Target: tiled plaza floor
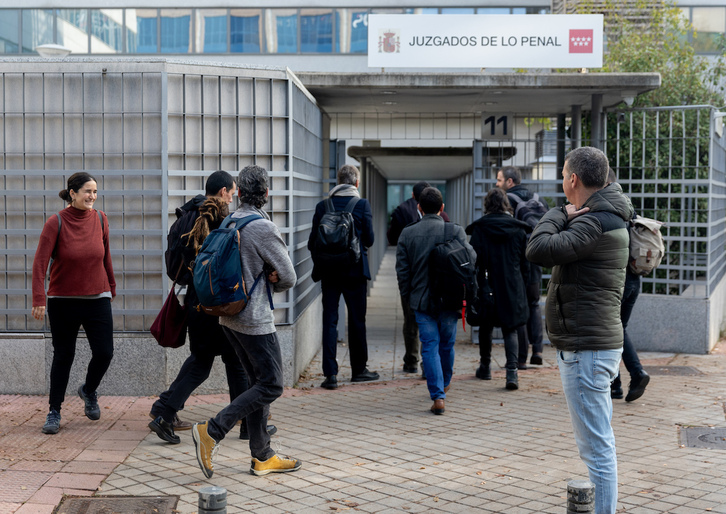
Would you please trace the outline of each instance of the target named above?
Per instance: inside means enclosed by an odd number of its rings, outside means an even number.
[[[303,468],[296,473],[258,477],[249,474],[249,447],[234,431],[221,443],[212,480],[204,478],[197,464],[190,432],[180,432],[181,445],[167,445],[146,428],[151,398],[101,397],[102,419],[94,423],[83,417],[81,401],[69,395],[63,411],[62,431],[53,437],[39,433],[48,406],[46,397],[0,396],[0,513],[51,513],[63,494],[92,495],[179,495],[178,512],[197,513],[197,492],[201,486],[214,485],[228,489],[228,513],[411,512],[565,513],[568,479],[587,477],[586,469],[577,456],[553,350],[547,345],[544,364],[520,372],[520,390],[504,390],[504,371],[495,366],[493,381],[480,381],[474,377],[479,351],[460,330],[454,378],[443,416],[433,416],[424,380],[401,371],[403,348],[399,302],[389,252],[368,301],[369,368],[381,372],[381,382],[351,385],[345,345],[339,347],[342,386],[334,392],[321,389],[319,355],[296,388],[290,389],[272,405],[273,422],[279,429],[272,442],[280,452],[303,460]],[[644,396],[633,404],[615,400],[613,420],[619,459],[619,513],[726,513],[726,449],[684,448],[680,431],[688,427],[726,428],[724,405],[726,390],[723,349],[719,347],[711,355],[641,354],[641,360],[655,372]],[[180,416],[189,421],[203,421],[225,405],[225,395],[193,396]],[[493,355],[498,365],[503,365],[503,349],[498,344]],[[686,366],[692,375],[677,375],[675,366]]]

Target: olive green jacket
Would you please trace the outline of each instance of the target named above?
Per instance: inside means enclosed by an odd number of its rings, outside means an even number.
[[[623,332],[620,316],[620,308],[629,253],[628,221],[633,217],[632,203],[623,193],[619,184],[613,183],[593,194],[582,207],[589,207],[591,211],[568,221],[564,209],[553,209],[544,215],[534,230],[527,246],[526,255],[530,261],[553,269],[549,284],[545,310],[546,326],[550,341],[558,350],[605,350],[621,348],[623,344]]]

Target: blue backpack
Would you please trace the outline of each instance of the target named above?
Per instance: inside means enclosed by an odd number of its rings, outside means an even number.
[[[206,238],[193,264],[193,284],[200,303],[199,310],[209,315],[220,316],[233,316],[245,308],[264,271],[259,273],[248,293],[243,276],[240,249],[242,243],[240,230],[250,222],[263,217],[254,214],[234,220],[229,216],[223,221],[219,228],[212,231]]]

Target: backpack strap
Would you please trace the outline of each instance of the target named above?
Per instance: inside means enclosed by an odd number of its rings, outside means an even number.
[[[444,225],[444,244],[452,239],[453,239],[453,224],[450,222],[445,222]]]
[[[331,196],[324,200],[324,204],[326,213],[330,213],[335,212]]]
[[[345,209],[344,210],[352,214],[353,211],[360,198],[354,196],[351,199],[346,205]]]
[[[252,221],[259,219],[264,219],[259,214],[251,214],[245,217],[233,219],[231,214],[225,218],[220,226],[222,228],[228,228],[232,226],[227,224],[231,222],[235,223],[236,229],[239,231]],[[261,278],[264,278],[268,296],[268,300],[271,310],[275,310],[272,299],[272,295],[264,268],[256,277],[251,288],[247,294],[250,298]]]

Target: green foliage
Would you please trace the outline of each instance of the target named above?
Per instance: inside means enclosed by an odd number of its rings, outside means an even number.
[[[604,9],[601,3],[596,9],[592,4],[582,4],[577,13],[587,13],[602,12],[605,17],[606,49],[603,68],[591,72],[660,72],[662,80],[662,87],[637,97],[633,107],[647,107],[689,105],[722,105],[726,72],[723,51],[726,46],[722,37],[719,44],[722,53],[713,60],[697,55],[689,40],[689,34],[696,34],[693,28],[676,5],[667,0],[644,1],[608,0]]]

